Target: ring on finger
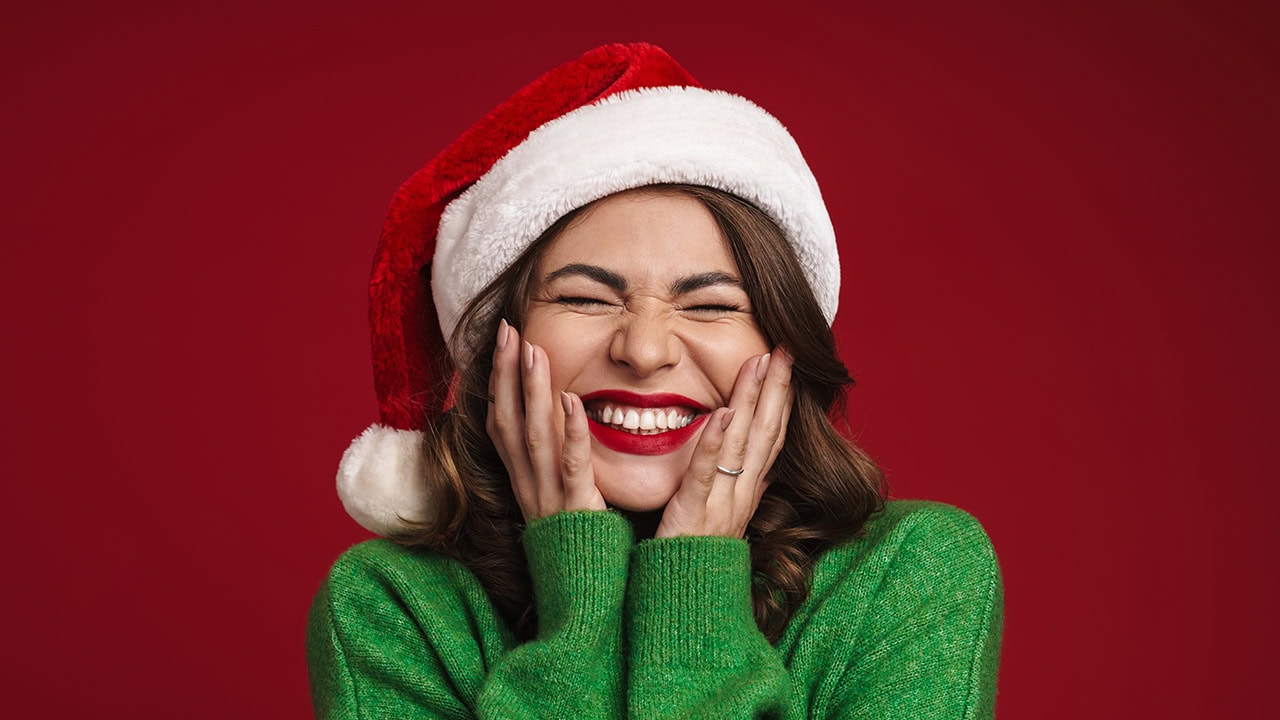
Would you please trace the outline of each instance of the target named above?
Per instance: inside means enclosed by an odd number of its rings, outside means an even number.
[[[716,466],[717,471],[725,474],[731,476],[737,476],[742,475],[746,468],[742,468],[735,470],[729,469],[719,465]]]

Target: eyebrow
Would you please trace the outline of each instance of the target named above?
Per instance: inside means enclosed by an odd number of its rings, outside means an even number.
[[[706,287],[717,285],[729,285],[737,287],[743,286],[741,280],[724,272],[712,271],[692,275],[681,278],[673,282],[670,289],[673,295],[682,295]]]
[[[607,286],[620,293],[627,289],[627,282],[621,275],[601,267],[582,263],[570,263],[548,274],[543,283],[549,283],[559,278],[574,275],[583,276]]]
[[[570,263],[548,274],[543,281],[548,284],[557,279],[569,276],[582,276],[607,286],[618,292],[624,292],[629,287],[626,279],[617,273],[601,267],[582,263]],[[710,271],[682,277],[672,282],[670,290],[673,295],[682,295],[706,287],[717,285],[730,285],[736,287],[742,287],[741,280],[727,273],[716,271]]]

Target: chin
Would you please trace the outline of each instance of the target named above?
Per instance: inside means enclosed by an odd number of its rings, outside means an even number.
[[[607,491],[602,488],[602,495],[607,505],[612,508],[633,512],[646,512],[664,509],[674,493],[648,493],[630,488],[624,488],[616,493]]]
[[[611,507],[626,511],[641,512],[659,510],[665,507],[678,489],[684,473],[676,473],[669,467],[661,467],[667,463],[654,463],[651,458],[640,458],[616,455],[608,458],[593,457],[593,467],[597,480],[597,486],[605,502]]]

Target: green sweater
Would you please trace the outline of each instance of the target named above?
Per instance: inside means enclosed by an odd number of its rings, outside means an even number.
[[[610,511],[563,512],[531,523],[523,535],[539,620],[537,638],[518,645],[474,576],[457,561],[375,540],[355,545],[338,559],[314,601],[308,621],[307,647],[312,693],[317,716],[328,720],[446,718],[856,718],[870,720],[931,720],[992,717],[1002,624],[1002,583],[990,541],[976,520],[956,507],[920,501],[892,501],[867,523],[865,536],[824,553],[814,565],[811,593],[773,646],[753,623],[748,543],[724,537],[682,537],[633,542],[629,523]]]

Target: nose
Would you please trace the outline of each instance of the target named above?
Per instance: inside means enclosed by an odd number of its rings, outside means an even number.
[[[648,308],[643,310],[630,310],[623,314],[623,319],[612,340],[610,348],[611,359],[616,363],[626,367],[638,377],[647,377],[663,369],[678,364],[680,356],[680,343],[671,326],[671,320],[669,311]]]

